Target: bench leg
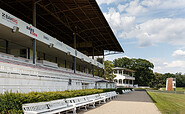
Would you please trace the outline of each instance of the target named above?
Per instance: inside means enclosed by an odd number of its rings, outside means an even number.
[[[93,104],[93,108],[95,108],[95,101]]]
[[[86,112],[87,110],[87,106],[84,106],[85,110]]]
[[[104,99],[104,103],[106,103],[106,99]]]
[[[78,114],[76,112],[76,108],[73,109],[73,114]]]
[[[88,107],[96,108],[95,107],[96,102],[95,102],[91,104],[88,104]],[[92,105],[92,106],[91,107],[91,105]]]

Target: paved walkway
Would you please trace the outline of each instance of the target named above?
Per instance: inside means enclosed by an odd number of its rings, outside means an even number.
[[[87,109],[89,110],[85,112],[83,111],[77,112],[80,114],[160,114],[159,110],[157,108],[145,91],[136,91],[126,94],[119,95],[118,98],[115,99],[107,103],[96,107],[97,108],[91,109]]]

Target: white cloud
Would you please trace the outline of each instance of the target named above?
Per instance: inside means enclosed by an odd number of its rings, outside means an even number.
[[[185,0],[160,0],[160,5],[158,7],[162,9],[169,9],[180,8],[184,8],[185,4]]]
[[[114,61],[112,60],[119,58],[126,57],[128,56],[122,56],[125,54],[122,53],[120,54],[109,55],[105,56],[105,60],[107,60]]]
[[[116,3],[127,1],[125,0],[96,0],[99,5],[103,4],[107,4],[108,5],[113,3],[116,4],[114,3],[118,4]]]
[[[117,7],[119,11],[120,12],[121,12],[125,11],[125,15],[136,16],[143,13],[147,11],[147,9],[142,6],[139,1],[140,0],[136,0],[132,1],[128,2],[130,3],[123,4],[119,4]]]
[[[179,8],[184,8],[185,4],[185,0],[144,0],[140,3],[143,5],[151,8],[152,7],[158,9],[173,9],[176,8],[174,9]]]
[[[144,47],[149,46],[156,45],[160,43],[166,43],[170,44],[174,46],[178,45],[178,47],[181,46],[181,47],[185,45],[185,19],[183,15],[181,15],[185,13],[185,0],[96,0],[101,4],[107,4],[107,7],[114,7],[112,8],[108,8],[108,12],[104,12],[105,17],[113,30],[118,37],[122,37],[128,41],[133,41],[137,42],[140,47]],[[168,58],[163,58],[162,55],[157,56],[161,58],[156,58],[148,59],[155,65],[154,70],[155,72],[164,73],[168,72],[172,73],[181,72],[185,73],[185,59],[184,61],[185,53],[185,49],[180,48],[180,49],[175,51],[168,55]],[[123,56],[112,55],[105,58],[112,60]],[[168,50],[174,50],[173,47]],[[138,55],[133,55],[136,56]]]
[[[185,56],[185,51],[179,49],[179,50],[174,51],[172,55],[173,56]]]
[[[119,4],[117,8],[118,8],[119,12],[123,12],[128,6],[128,4],[122,5],[123,4]]]
[[[162,58],[149,58],[148,60],[154,64],[154,72],[163,73],[175,73],[180,72],[185,73],[185,61],[177,60],[176,60],[169,62],[165,61],[168,59]]]
[[[177,61],[172,61],[171,63],[167,63],[166,66],[166,67],[177,68],[185,68],[185,61],[175,60]]]
[[[135,17],[130,16],[126,16],[122,15],[113,8],[109,8],[109,12],[105,13],[104,14],[105,17],[115,33],[117,33],[117,31],[122,30],[126,31],[130,31],[132,28],[134,24],[135,18]]]
[[[141,3],[142,5],[150,7],[158,7],[156,6],[160,5],[161,1],[159,0],[143,0]]]
[[[139,14],[143,13],[147,11],[144,7],[140,5],[139,0],[135,0],[130,2],[128,7],[125,9],[128,14],[130,15],[134,15],[135,16]]]
[[[132,30],[128,32],[125,32],[125,31],[120,34],[120,37],[126,36],[126,38],[137,38],[140,46],[146,46],[153,45],[156,43],[165,42],[175,45],[184,45],[185,43],[185,19],[174,19],[166,18],[162,18],[160,19],[156,19],[150,20],[141,24],[137,25],[136,25],[135,29]]]

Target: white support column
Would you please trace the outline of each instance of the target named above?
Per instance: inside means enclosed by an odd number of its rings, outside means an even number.
[[[132,79],[132,85],[134,85],[134,81]]]

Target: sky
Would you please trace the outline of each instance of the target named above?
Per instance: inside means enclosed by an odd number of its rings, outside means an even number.
[[[175,73],[180,72],[184,74],[185,72],[185,0],[96,0],[105,17],[117,38],[124,51],[125,52],[121,54],[111,55],[105,57],[106,60],[112,60],[123,57],[147,59],[154,64],[154,72],[163,73]]]

